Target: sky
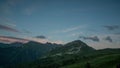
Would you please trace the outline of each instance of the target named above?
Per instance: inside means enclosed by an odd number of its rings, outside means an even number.
[[[120,48],[120,2],[119,0],[0,0],[0,36],[7,36],[21,38],[45,42],[46,41],[52,42],[65,44],[66,43],[75,40],[81,40],[91,46],[97,49],[108,48]]]

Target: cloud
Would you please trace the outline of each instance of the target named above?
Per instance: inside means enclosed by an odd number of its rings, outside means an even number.
[[[21,31],[26,34],[31,34],[32,32],[28,30],[24,29],[21,30]]]
[[[9,18],[4,17],[6,18],[2,17],[0,17],[0,23],[1,21],[0,25],[14,29],[12,28],[14,28],[18,25],[14,24],[17,23],[17,22]],[[21,30],[18,31],[22,33],[27,33],[28,34],[29,33],[33,33],[25,29],[21,29]],[[17,31],[19,30],[15,29],[13,30],[17,30]]]
[[[109,26],[103,26],[109,30],[114,30],[119,29],[119,26],[117,25],[113,25]]]
[[[78,29],[82,27],[80,26],[76,26],[78,27],[75,27],[63,30],[62,32],[70,32]]]
[[[64,44],[64,42],[60,40],[56,40],[54,41],[46,39],[37,38],[33,37],[27,37],[25,38],[31,41],[34,41],[40,43],[44,43],[44,44],[49,42],[50,43],[60,44]]]
[[[1,18],[3,23],[7,25],[12,27],[16,27],[16,24],[15,23],[17,22],[9,18]]]
[[[40,35],[42,36],[36,36],[36,38],[45,39],[46,39],[46,36]]]
[[[51,41],[51,43],[60,44],[64,44],[64,42],[60,40],[55,40],[57,41]]]
[[[66,33],[70,32],[80,29],[87,27],[84,25],[78,25],[80,26],[76,26],[69,28],[67,28],[63,30],[59,30],[54,33]]]
[[[112,38],[109,36],[108,36],[103,39],[110,42],[113,42]]]
[[[60,40],[51,41],[47,39],[43,39],[32,37],[24,37],[20,38],[8,36],[0,36],[0,42],[5,43],[9,43],[7,44],[18,42],[22,43],[26,43],[30,41],[34,41],[40,43],[48,43],[46,42],[59,44],[64,44],[64,42]]]
[[[5,23],[9,26],[12,27],[16,27],[16,25],[12,23]]]
[[[0,23],[0,29],[3,30],[14,32],[20,33],[21,32],[17,30],[8,26],[2,25]]]
[[[91,40],[97,42],[101,41],[100,40],[97,36],[90,37],[80,36],[78,37],[81,38],[85,40]]]
[[[15,43],[16,42],[25,43],[29,42],[29,40],[20,38],[13,37],[7,36],[0,36],[0,42],[7,43]]]
[[[113,33],[116,35],[120,35],[120,33],[118,31],[117,33]]]
[[[73,33],[69,35],[71,36],[79,36],[79,35],[84,33],[80,32],[78,33]]]

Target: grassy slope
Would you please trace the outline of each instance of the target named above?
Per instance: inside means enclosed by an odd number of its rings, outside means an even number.
[[[10,67],[13,68],[87,68],[85,67],[87,62],[89,62],[91,66],[91,68],[115,68],[117,64],[120,64],[120,49],[105,49],[103,50],[98,50],[93,52],[87,53],[81,54],[83,53],[72,54],[74,55],[69,55],[65,54],[61,56],[54,56],[45,58],[41,58],[33,62],[24,63],[16,65],[14,66],[16,67],[12,66]]]
[[[120,53],[107,53],[105,54],[100,52],[100,54],[98,51],[97,53],[93,53],[88,55],[85,55],[87,56],[81,59],[76,60],[76,62],[71,63],[69,63],[73,61],[67,61],[65,60],[70,59],[71,56],[72,59],[72,56],[67,55],[69,56],[65,56],[65,58],[55,57],[42,60],[44,61],[40,60],[39,60],[35,62],[33,62],[29,64],[23,64],[16,67],[11,67],[13,68],[87,68],[85,67],[87,62],[89,62],[91,66],[91,68],[116,68],[116,65],[120,63]],[[64,63],[63,62],[67,64],[62,65],[60,65]],[[74,56],[74,58],[78,58],[76,57]],[[42,61],[42,62],[41,64],[40,61]],[[41,67],[42,64],[43,67]],[[57,67],[56,66],[57,64]],[[59,65],[61,66],[58,66]]]
[[[108,54],[110,55],[105,55],[98,57],[97,57],[93,59],[89,59],[88,61],[91,65],[92,68],[115,68],[116,66],[116,64],[120,63],[120,54]],[[86,62],[87,61],[82,61],[84,62],[76,63],[74,64],[61,67],[62,68],[85,68]]]

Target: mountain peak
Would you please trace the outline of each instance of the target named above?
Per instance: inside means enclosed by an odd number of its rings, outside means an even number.
[[[83,42],[80,40],[73,40],[75,41],[71,41],[74,42]]]
[[[95,49],[89,46],[80,40],[77,40],[70,42],[61,47],[55,49],[51,51],[51,54],[54,55],[58,55],[61,54],[59,55],[66,54],[70,54],[83,53],[87,53],[95,50]]]
[[[71,42],[70,42],[65,45],[66,46],[72,46],[76,47],[83,46],[87,46],[87,44],[86,44],[80,40],[76,40]]]

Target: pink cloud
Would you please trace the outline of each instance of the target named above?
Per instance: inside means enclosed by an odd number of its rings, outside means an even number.
[[[15,42],[26,43],[30,41],[26,39],[17,38],[4,36],[0,36],[0,42],[9,43],[13,43]]]

